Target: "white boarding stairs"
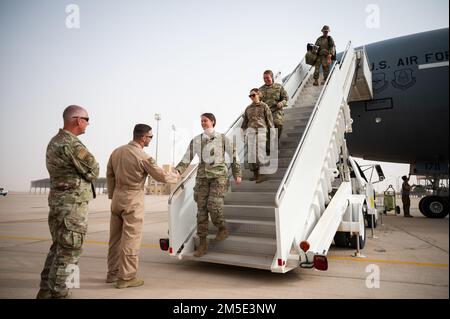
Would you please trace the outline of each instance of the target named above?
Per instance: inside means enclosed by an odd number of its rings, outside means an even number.
[[[205,255],[199,258],[192,256],[199,239],[196,234],[196,204],[193,199],[193,188],[195,184],[195,169],[183,179],[171,195],[169,201],[169,254],[178,258],[263,269],[284,273],[297,267],[314,267],[315,256],[325,256],[338,229],[350,235],[364,233],[363,208],[367,202],[365,195],[352,194],[350,167],[353,162],[349,160],[344,134],[351,132],[352,122],[348,102],[354,100],[367,100],[372,98],[371,75],[365,49],[356,52],[350,42],[341,59],[333,65],[325,85],[312,86],[314,69],[302,61],[283,83],[290,98],[289,104],[285,111],[285,122],[280,141],[280,148],[277,173],[268,176],[268,181],[258,184],[248,181],[251,172],[243,168],[243,181],[240,186],[233,183],[225,198],[224,213],[230,236],[221,242],[214,240],[217,229],[210,223],[209,247]],[[241,116],[233,124],[227,134],[241,126]],[[305,248],[305,241],[310,246]]]

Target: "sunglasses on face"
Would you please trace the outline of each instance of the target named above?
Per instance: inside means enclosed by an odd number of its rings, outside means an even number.
[[[250,94],[249,96],[250,98],[255,97],[256,97],[257,94]]]
[[[87,122],[89,122],[89,117],[80,117],[76,116],[71,118],[78,118],[83,119]]]

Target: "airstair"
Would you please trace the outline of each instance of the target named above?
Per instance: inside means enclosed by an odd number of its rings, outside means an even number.
[[[198,241],[196,233],[196,204],[193,199],[193,188],[195,184],[195,169],[184,178],[171,195],[169,201],[169,254],[176,258],[262,269],[283,273],[298,267],[326,270],[326,255],[334,239],[337,245],[362,246],[365,236],[364,213],[373,208],[370,192],[356,191],[357,187],[352,187],[352,172],[356,171],[355,162],[350,158],[346,147],[345,134],[352,131],[352,122],[348,102],[359,100],[368,100],[372,98],[371,73],[364,48],[356,52],[350,42],[341,57],[334,65],[324,85],[313,86],[313,68],[302,61],[282,84],[291,98],[285,112],[285,123],[280,141],[280,147],[276,172],[268,176],[268,181],[258,184],[248,181],[252,173],[247,169],[243,169],[243,181],[240,185],[232,184],[225,198],[224,213],[230,236],[222,241],[215,241],[216,228],[210,222],[209,249],[200,259],[192,256]],[[241,128],[241,116],[232,125],[227,136],[236,128]]]

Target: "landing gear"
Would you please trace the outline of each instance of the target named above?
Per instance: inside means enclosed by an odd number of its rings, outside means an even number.
[[[425,216],[429,218],[445,218],[449,213],[449,203],[448,198],[432,195],[434,196],[426,196],[421,199],[419,203],[419,209],[421,213]]]

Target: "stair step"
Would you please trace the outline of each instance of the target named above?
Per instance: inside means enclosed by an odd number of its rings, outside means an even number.
[[[279,159],[290,160],[291,160],[294,154],[295,154],[296,148],[289,148],[285,149],[280,149],[279,156],[278,154]]]
[[[305,113],[297,114],[296,113],[286,114],[284,115],[284,119],[285,121],[289,120],[291,122],[298,122],[303,121],[310,118],[311,114],[311,112],[303,112]]]
[[[231,187],[231,191],[234,192],[276,192],[278,188],[281,181],[282,180],[269,180],[263,183],[257,184],[253,181],[243,180],[240,185],[238,185],[234,183],[232,183]]]
[[[281,140],[284,137],[301,137],[303,134],[305,130],[303,129],[298,130],[296,129],[290,130],[291,129],[287,130],[283,130],[281,137]]]
[[[224,213],[225,219],[238,220],[242,219],[245,220],[257,220],[270,221],[275,222],[275,208],[267,206],[260,206],[238,205],[224,205]]]
[[[283,178],[286,170],[287,169],[278,167],[277,169],[276,167],[276,172],[272,174],[267,174],[265,175],[268,181],[269,180],[279,180]],[[246,169],[245,171],[244,169],[242,175],[244,180],[249,180],[249,178],[254,176],[253,172],[250,172],[252,171]],[[288,152],[293,154],[296,150],[287,149],[289,150],[280,150],[279,158],[283,156],[284,157],[288,157],[286,156],[288,155],[284,156],[283,152]],[[260,171],[261,174],[264,171]]]
[[[274,205],[275,191],[271,192],[246,192],[241,191],[237,192],[230,192],[225,195],[224,204],[244,204],[255,205],[257,204],[265,206],[270,206]]]
[[[226,219],[225,223],[230,235],[245,236],[249,237],[276,238],[276,232],[275,221],[256,220],[236,219]],[[212,233],[216,233],[217,229],[210,220],[209,227],[209,231]]]
[[[299,134],[301,134],[305,131],[307,124],[307,122],[303,123],[288,123],[283,126],[283,132],[285,131],[290,133],[291,132],[295,132]]]
[[[280,143],[280,149],[292,148],[296,148],[300,141],[300,138],[298,137],[296,137],[295,140],[281,140]]]
[[[276,252],[276,240],[269,238],[252,237],[231,235],[224,240],[220,241],[215,240],[216,233],[208,235],[208,252],[219,252],[235,254],[239,254],[249,256],[267,256],[272,258]],[[195,243],[195,247],[198,247],[200,239],[196,236],[194,239]]]
[[[301,114],[310,113],[313,111],[314,107],[313,105],[309,105],[309,106],[300,107],[296,107],[286,108],[284,110],[285,115],[296,115]]]
[[[204,256],[200,257],[194,257],[192,253],[187,253],[182,257],[190,260],[201,261],[205,262],[223,264],[244,267],[260,269],[265,270],[271,270],[271,266],[273,261],[273,257],[257,256],[250,256],[235,254],[230,254],[228,253],[208,251]]]
[[[306,116],[299,118],[295,118],[285,117],[284,120],[284,126],[289,125],[302,125],[302,124],[306,125],[308,123],[310,116]]]
[[[299,135],[293,136],[283,136],[283,134],[280,140],[280,143],[289,142],[296,142],[300,141],[301,137],[300,133]]]
[[[285,157],[287,158],[279,158],[278,161],[278,167],[281,168],[287,168],[289,165],[292,159],[293,158],[289,158]]]

